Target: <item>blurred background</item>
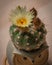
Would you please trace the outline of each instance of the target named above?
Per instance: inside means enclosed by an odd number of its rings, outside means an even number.
[[[52,65],[52,0],[0,0],[0,65],[2,65],[3,61],[3,59],[6,55],[6,49],[9,39],[10,41],[9,28],[11,24],[9,20],[9,17],[11,9],[13,9],[17,6],[19,5],[24,6],[28,7],[27,8],[27,9],[31,9],[33,6],[38,12],[38,16],[36,17],[38,17],[43,21],[41,22],[45,23],[45,26],[47,30],[47,38],[46,38],[48,46],[49,46],[49,57],[48,61],[49,65]]]

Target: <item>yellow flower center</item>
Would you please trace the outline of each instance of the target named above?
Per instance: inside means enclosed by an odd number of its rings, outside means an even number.
[[[21,18],[16,21],[17,23],[15,24],[22,27],[26,27],[24,26],[27,24],[27,20],[25,18]]]

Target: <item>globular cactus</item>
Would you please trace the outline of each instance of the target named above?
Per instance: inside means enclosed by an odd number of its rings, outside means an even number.
[[[27,12],[26,15],[28,15],[31,18],[33,17],[32,21],[31,21],[31,25],[29,25],[30,23],[28,25],[30,26],[25,25],[24,23],[26,22],[22,23],[24,21],[24,18],[20,19],[17,22],[18,22],[18,24],[16,23],[16,25],[14,24],[10,27],[10,35],[11,35],[11,38],[14,44],[18,49],[23,49],[29,51],[34,49],[39,49],[40,46],[45,42],[46,34],[48,32],[46,31],[44,23],[42,23],[42,21],[39,18],[37,18],[37,11],[34,8],[31,9],[30,12]],[[24,8],[21,8],[21,7],[19,8],[19,7],[16,9],[16,11],[14,11],[15,12],[17,11],[17,14],[18,14],[18,9],[20,13],[23,13],[25,11]],[[24,25],[28,27],[24,27]],[[24,24],[23,26],[22,24]],[[34,12],[32,13],[32,12]],[[13,21],[13,19],[12,20]],[[21,22],[19,23],[19,22]],[[19,24],[21,24],[19,25]],[[20,26],[21,25],[21,27]],[[24,10],[24,11],[23,10]],[[31,13],[30,13],[31,12]],[[15,13],[14,13],[15,14]],[[28,14],[27,14],[28,13]],[[14,16],[13,16],[14,17]],[[34,17],[33,16],[34,16]],[[26,21],[26,20],[25,20]],[[18,25],[18,26],[17,26]]]

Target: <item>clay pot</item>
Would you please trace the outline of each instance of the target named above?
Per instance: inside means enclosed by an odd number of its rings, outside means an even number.
[[[13,41],[9,41],[7,48],[7,57],[9,64],[10,65],[42,65],[46,63],[48,59],[49,52],[48,47],[46,42],[40,49],[35,51],[36,50],[31,51],[27,51],[29,52],[22,50],[20,50],[16,49],[12,42]]]

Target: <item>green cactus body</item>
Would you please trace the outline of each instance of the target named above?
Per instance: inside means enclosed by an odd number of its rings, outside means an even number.
[[[31,49],[37,49],[35,48],[39,45],[38,44],[42,45],[44,41],[44,38],[46,34],[46,30],[44,25],[43,25],[38,29],[35,30],[30,28],[31,27],[27,28],[30,30],[25,31],[21,31],[20,28],[16,27],[18,26],[13,25],[11,26],[9,31],[10,31],[11,38],[15,46],[20,48],[21,49],[25,49],[25,50],[29,48],[29,49],[33,50]],[[26,27],[25,29],[27,29]]]

